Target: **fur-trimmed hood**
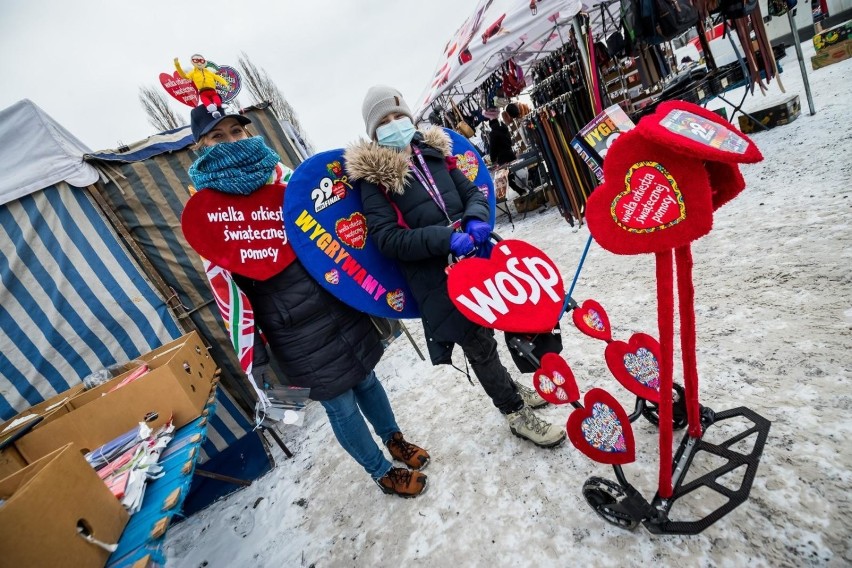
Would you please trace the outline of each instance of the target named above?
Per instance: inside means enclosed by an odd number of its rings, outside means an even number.
[[[405,182],[411,174],[408,165],[410,153],[381,146],[373,141],[361,140],[346,147],[344,158],[346,165],[346,170],[352,181],[363,180],[385,187],[388,191],[401,194],[404,190]],[[450,137],[444,130],[438,127],[432,127],[419,132],[422,136],[422,143],[436,149],[445,156],[450,156],[452,144]]]

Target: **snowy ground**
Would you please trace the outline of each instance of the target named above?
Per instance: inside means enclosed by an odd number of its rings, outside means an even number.
[[[694,244],[698,357],[702,403],[718,411],[744,404],[773,422],[749,501],[697,536],[653,536],[641,527],[631,533],[605,523],[588,507],[581,494],[582,483],[592,475],[613,478],[611,468],[593,463],[567,443],[553,450],[541,450],[509,434],[505,421],[479,388],[451,369],[422,363],[404,339],[393,344],[378,368],[406,436],[431,451],[428,492],[412,501],[384,495],[336,443],[321,406],[309,405],[304,428],[281,428],[295,458],[289,460],[273,445],[277,466],[266,476],[173,528],[167,538],[168,565],[177,567],[396,566],[418,561],[426,566],[848,566],[852,561],[852,457],[844,450],[852,433],[850,375],[852,364],[852,235],[850,228],[852,169],[852,59],[814,72],[808,63],[813,47],[803,46],[817,112],[810,117],[795,52],[789,48],[782,78],[788,94],[799,94],[803,110],[799,120],[753,137],[767,159],[760,164],[742,167],[749,187],[742,195],[716,213],[714,231]],[[615,339],[625,340],[637,330],[656,335],[655,281],[652,257],[617,257],[593,244],[573,297],[594,298],[608,310]],[[529,241],[550,254],[569,283],[588,235],[585,227],[575,234],[553,208],[516,220],[514,232],[503,217],[497,228],[505,236]],[[629,411],[633,400],[605,370],[603,343],[579,334],[566,316],[563,322],[565,355],[583,392],[596,385],[611,391]],[[650,499],[656,486],[657,432],[646,420],[634,422],[638,461],[624,468],[629,479]],[[774,82],[769,97],[750,97],[745,109],[759,109],[785,97]],[[565,424],[570,408],[550,406],[542,413],[555,423]],[[425,344],[418,322],[408,324],[421,346]],[[521,378],[501,343],[503,361]]]

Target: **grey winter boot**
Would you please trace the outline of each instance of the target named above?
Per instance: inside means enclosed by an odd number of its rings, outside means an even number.
[[[535,389],[526,386],[513,379],[512,381],[515,385],[525,405],[534,409],[543,407],[549,404],[548,402],[541,397]]]
[[[560,429],[536,416],[528,406],[524,406],[519,411],[506,415],[512,433],[519,437],[526,439],[540,447],[549,448],[554,447],[562,443],[566,436],[565,431]]]

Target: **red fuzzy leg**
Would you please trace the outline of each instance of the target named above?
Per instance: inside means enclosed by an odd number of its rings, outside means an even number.
[[[669,498],[672,494],[672,469],[673,465],[672,450],[673,429],[672,416],[673,337],[674,300],[672,254],[670,250],[656,254],[657,299],[658,307],[658,323],[661,361],[660,362],[660,400],[658,409],[660,455],[658,495],[662,498]]]
[[[698,378],[696,354],[696,334],[694,304],[694,289],[692,276],[693,260],[691,252],[691,246],[687,244],[676,249],[675,254],[677,276],[680,322],[681,345],[685,394],[690,436],[696,439],[702,435],[702,429],[700,421],[698,393]]]

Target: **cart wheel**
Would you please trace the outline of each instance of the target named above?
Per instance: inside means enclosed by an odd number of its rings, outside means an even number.
[[[618,503],[619,499],[626,495],[620,485],[607,479],[598,477],[591,477],[584,484],[582,489],[583,495],[587,502],[602,519],[611,524],[627,530],[633,530],[639,525],[638,521],[622,510]]]
[[[672,407],[673,425],[673,430],[679,430],[685,427],[688,423],[688,419],[686,409],[685,393],[681,384],[673,383],[673,403]],[[659,426],[658,404],[646,400],[641,414],[650,422],[656,426]]]

